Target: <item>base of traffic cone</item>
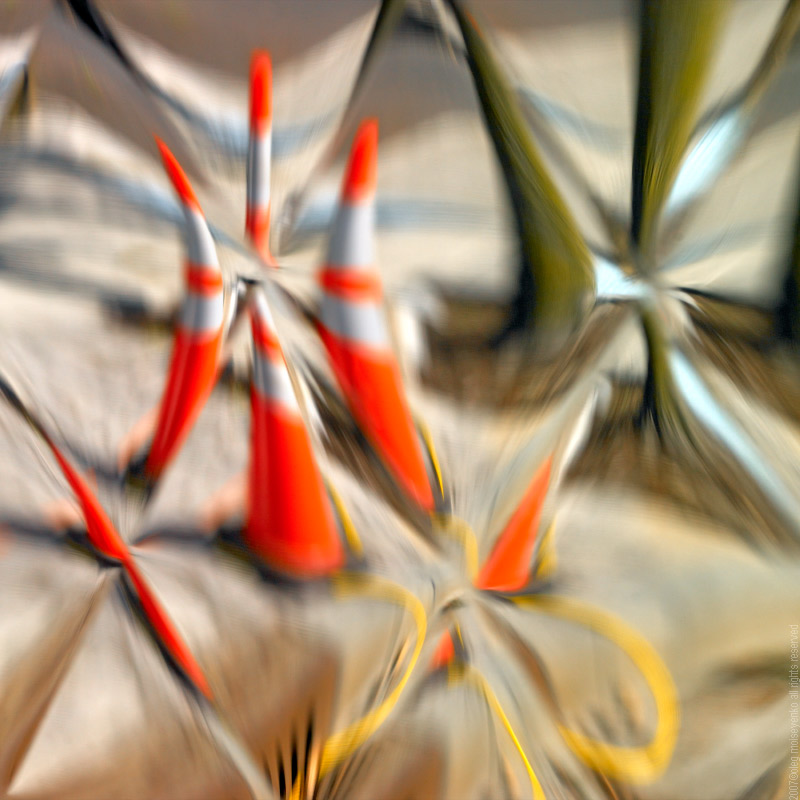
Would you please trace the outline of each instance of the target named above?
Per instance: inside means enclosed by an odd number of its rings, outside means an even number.
[[[284,412],[254,392],[251,397],[252,411],[252,439],[259,444],[260,457],[251,465],[249,494],[250,500],[244,537],[248,549],[276,569],[304,577],[317,577],[329,574],[344,565],[345,553],[323,484],[308,444],[307,433],[301,419]]]

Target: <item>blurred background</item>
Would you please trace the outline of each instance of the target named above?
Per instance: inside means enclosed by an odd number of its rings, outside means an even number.
[[[525,798],[772,799],[798,797],[797,626],[800,621],[800,124],[800,3],[795,0],[172,0],[0,0],[0,375],[27,411],[0,404],[0,786],[9,798]],[[132,490],[121,442],[160,398],[184,291],[185,215],[161,164],[155,136],[164,141],[189,178],[215,242],[230,320],[242,315],[246,286],[264,285],[320,469],[347,511],[362,548],[343,574],[307,582],[260,569],[239,541],[247,502],[223,500],[249,463],[251,341],[246,323],[225,328],[228,361],[187,439],[151,496]],[[395,356],[437,497],[433,514],[404,498],[336,381],[318,335],[320,284],[350,144],[365,117],[379,121],[374,254]],[[255,50],[269,51],[273,72],[270,268],[246,234],[249,68]],[[207,678],[211,692],[199,690],[126,572],[87,545],[86,509],[40,432],[45,429],[92,487],[166,617]],[[549,480],[521,534],[530,541],[524,585],[509,591],[479,585],[470,566],[485,565],[546,462]],[[437,647],[449,635],[456,654],[442,665]]]

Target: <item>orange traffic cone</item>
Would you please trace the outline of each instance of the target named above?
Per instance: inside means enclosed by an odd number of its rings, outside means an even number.
[[[158,139],[158,144],[166,170],[182,204],[187,230],[186,294],[177,327],[170,366],[154,435],[144,468],[145,476],[152,482],[157,479],[181,445],[213,388],[217,374],[217,361],[223,333],[223,280],[212,238],[194,193],[182,169],[166,146]]]
[[[271,152],[272,148],[272,69],[270,55],[263,51],[254,51],[251,59],[250,74],[250,109],[249,126],[250,130],[248,150],[247,175],[246,232],[255,249],[269,266],[277,267],[269,248]]]
[[[542,509],[549,485],[553,458],[549,456],[537,471],[524,497],[504,528],[489,557],[481,569],[475,582],[476,587],[481,589],[507,592],[516,591],[524,587],[528,580]]]
[[[254,367],[251,394],[252,421],[249,484],[249,505],[244,535],[247,546],[270,565],[302,577],[311,577],[329,574],[344,563],[344,552],[330,504],[312,452],[311,446],[263,290],[255,293],[251,314],[254,345]]]
[[[376,182],[378,126],[376,120],[366,120],[356,134],[345,174],[339,208],[335,219],[326,263],[320,275],[322,295],[318,328],[336,378],[355,418],[408,494],[423,508],[432,510],[434,501],[421,447],[406,400],[398,365],[393,354],[382,302],[382,287],[374,262],[374,198]]]

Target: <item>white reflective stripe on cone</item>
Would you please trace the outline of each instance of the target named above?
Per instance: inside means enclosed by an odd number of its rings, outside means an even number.
[[[269,129],[260,136],[251,133],[250,145],[248,149],[247,182],[247,198],[248,208],[252,210],[265,209],[269,206],[270,198],[271,154],[272,145],[271,131]]]
[[[187,294],[181,310],[179,326],[185,330],[193,332],[207,332],[219,330],[223,323],[224,309],[223,293],[221,291],[211,296],[206,296],[191,292]]]
[[[277,333],[272,313],[265,294],[263,288],[257,287],[253,294],[253,306],[256,316],[263,325],[277,341]]]
[[[323,325],[329,332],[354,343],[368,345],[381,348],[389,348],[390,342],[383,307],[372,300],[364,302],[344,301],[328,292],[324,292],[320,310],[320,318]]]
[[[300,410],[292,383],[286,366],[282,359],[278,362],[273,360],[259,352],[257,347],[254,351],[253,376],[253,385],[257,392],[264,398],[274,401],[285,409],[299,416]]]
[[[375,213],[372,197],[356,204],[341,203],[337,211],[329,246],[326,266],[333,269],[338,267],[351,268],[372,268],[375,260],[373,232]]]
[[[189,262],[197,266],[219,267],[214,242],[204,217],[200,211],[184,205],[183,208],[186,226],[187,257]]]

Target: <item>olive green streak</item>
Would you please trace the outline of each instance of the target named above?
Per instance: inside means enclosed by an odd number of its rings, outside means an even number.
[[[456,0],[450,0],[464,39],[470,68],[490,135],[503,172],[520,241],[522,259],[517,302],[518,322],[540,342],[546,346],[560,343],[581,321],[587,311],[594,293],[594,277],[590,254],[576,223],[546,170],[541,157],[531,137],[515,94],[471,16],[465,12]]]
[[[632,234],[641,258],[640,268],[648,274],[655,269],[655,242],[659,218],[693,134],[702,93],[714,52],[714,45],[730,0],[640,0],[640,37],[639,76],[632,184]]]

